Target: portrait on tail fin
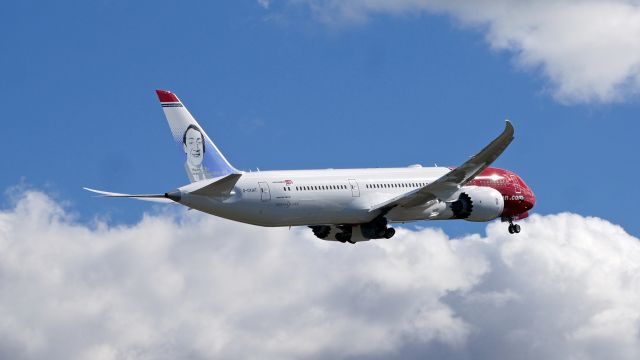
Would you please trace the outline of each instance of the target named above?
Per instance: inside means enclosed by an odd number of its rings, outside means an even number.
[[[186,129],[183,135],[183,149],[186,156],[185,169],[191,182],[203,180],[211,177],[206,167],[204,166],[203,161],[206,148],[204,136],[200,128],[196,125],[190,124]]]

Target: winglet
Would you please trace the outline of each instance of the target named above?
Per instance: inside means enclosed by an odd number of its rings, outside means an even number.
[[[505,132],[510,133],[512,138],[513,138],[514,134],[514,128],[511,121],[508,119],[506,119],[505,122]]]

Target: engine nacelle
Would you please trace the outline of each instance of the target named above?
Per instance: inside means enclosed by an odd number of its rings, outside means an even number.
[[[501,216],[504,208],[504,198],[500,192],[492,188],[486,187],[468,186],[461,189],[457,200],[449,204],[449,208],[453,213],[453,218],[460,219],[464,219],[468,221],[483,222],[492,220]]]

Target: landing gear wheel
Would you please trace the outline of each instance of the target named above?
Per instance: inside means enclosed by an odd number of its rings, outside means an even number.
[[[340,242],[345,243],[347,240],[348,236],[343,233],[338,233],[335,235],[335,239]]]
[[[509,233],[512,234],[516,233],[520,233],[521,229],[520,225],[516,224],[513,224],[513,222],[510,222],[508,229]]]
[[[387,228],[384,233],[383,237],[386,239],[388,239],[392,238],[395,234],[395,229],[393,228]]]
[[[321,239],[326,239],[326,238],[329,234],[331,230],[331,227],[323,225],[319,225],[317,226],[308,226],[312,229],[315,236]]]

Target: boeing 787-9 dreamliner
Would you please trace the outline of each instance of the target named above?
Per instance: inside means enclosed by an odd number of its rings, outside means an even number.
[[[459,219],[478,222],[490,221],[498,218],[509,223],[508,229],[511,234],[520,233],[520,226],[513,222],[527,217],[536,200],[532,191],[518,175],[511,171],[489,167],[514,139],[514,128],[508,120],[503,132],[482,150],[458,167],[424,167],[416,164],[405,168],[294,170],[243,172],[232,166],[175,94],[169,91],[156,90],[177,147],[185,157],[184,166],[191,183],[162,194],[125,194],[86,189],[107,197],[119,197],[160,202],[175,202],[196,210],[240,222],[263,226],[308,226],[319,239],[353,243],[367,240],[394,237],[395,231],[389,224],[428,220],[442,220]]]

